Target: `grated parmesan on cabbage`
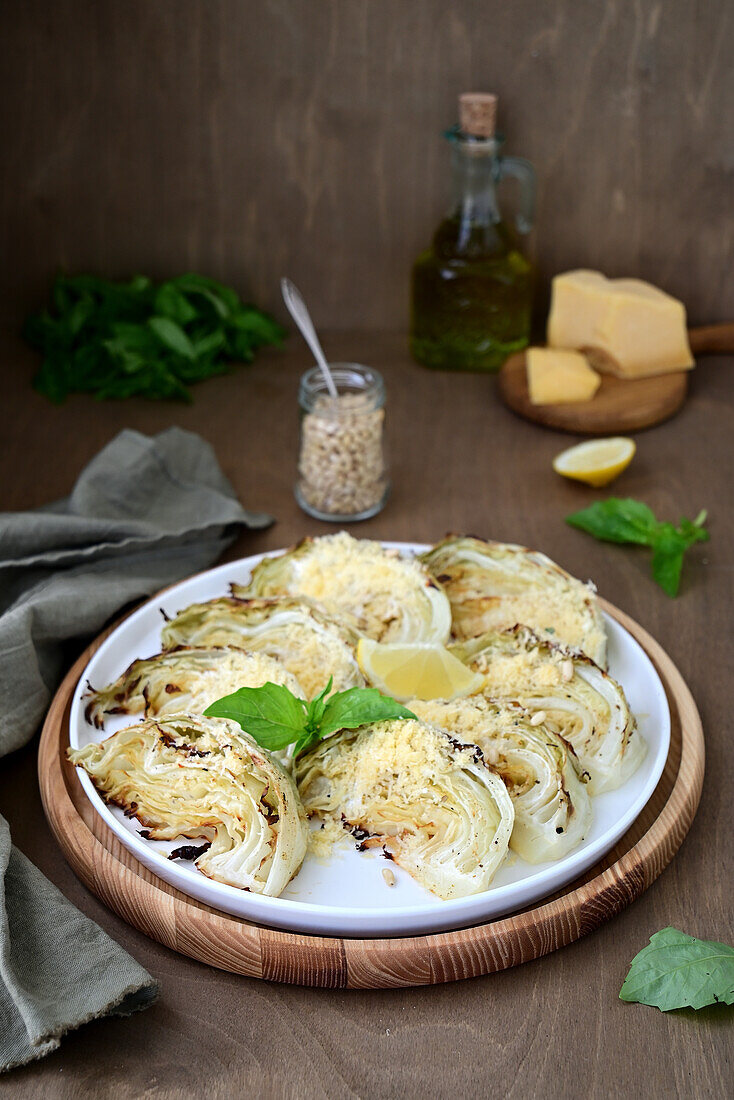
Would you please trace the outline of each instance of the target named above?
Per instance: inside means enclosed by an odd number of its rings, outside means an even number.
[[[181,646],[144,659],[135,660],[115,682],[98,691],[91,689],[87,696],[86,718],[98,728],[103,728],[105,714],[126,714],[167,715],[175,713],[202,714],[211,703],[243,687],[258,687],[268,682],[284,685],[297,696],[304,697],[303,689],[294,676],[278,661],[267,655],[231,648]]]
[[[452,647],[452,653],[483,677],[482,693],[491,698],[518,702],[533,714],[543,714],[547,726],[564,737],[572,746],[582,768],[589,778],[588,792],[594,794],[617,788],[634,773],[644,758],[646,747],[622,688],[613,678],[580,652],[542,639],[528,628],[517,627],[504,632],[490,632]]]
[[[487,889],[506,853],[514,816],[512,803],[501,780],[487,767],[475,746],[461,745],[441,730],[414,719],[398,719],[335,734],[296,761],[299,791],[307,813],[321,818],[326,823],[326,836],[316,839],[318,846],[338,835],[338,827],[355,828],[362,843],[383,845],[392,858],[425,887],[442,898],[461,897]]]
[[[487,763],[499,773],[507,787],[515,807],[515,821],[509,846],[528,862],[537,863],[560,858],[578,846],[585,837],[592,818],[590,799],[579,775],[573,752],[565,741],[543,723],[532,726],[529,713],[518,706],[497,704],[481,696],[449,701],[412,701],[407,705],[420,718],[441,727],[453,736],[478,745]]]
[[[317,601],[329,612],[349,615],[361,633],[380,642],[447,642],[451,625],[451,610],[445,594],[419,560],[403,557],[371,540],[356,540],[344,531],[334,535],[305,540],[282,556],[263,560],[254,569],[246,590],[251,596],[302,595]]]
[[[177,714],[164,719],[150,719],[116,732],[104,741],[67,752],[71,762],[85,770],[104,799],[139,820],[151,840],[174,840],[181,838],[203,841],[194,862],[200,872],[219,882],[269,896],[278,896],[301,866],[306,850],[306,825],[300,800],[291,777],[247,734],[230,720]],[[184,846],[182,858],[191,858],[190,847]]]
[[[482,541],[478,539],[450,537],[438,544],[421,559],[441,582],[450,600],[453,618],[452,633],[457,640],[463,640],[491,630],[501,630],[520,624],[530,627],[542,636],[546,634],[584,652],[602,667],[606,667],[606,632],[593,587],[571,576],[543,554],[510,544]]]

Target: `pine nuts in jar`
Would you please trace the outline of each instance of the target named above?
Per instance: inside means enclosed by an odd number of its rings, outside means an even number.
[[[383,379],[377,371],[359,364],[339,363],[329,365],[338,392],[336,397],[330,396],[320,368],[313,368],[302,376],[299,393],[301,419],[298,476],[295,491],[296,499],[304,511],[318,519],[336,522],[356,521],[375,515],[384,506],[389,490],[389,484],[384,444],[385,390]]]

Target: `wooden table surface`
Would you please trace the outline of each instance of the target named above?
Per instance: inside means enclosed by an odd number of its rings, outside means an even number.
[[[671,865],[641,899],[612,922],[561,952],[510,971],[463,983],[405,991],[317,991],[238,978],[177,956],[123,924],[76,880],[51,837],[42,812],[35,772],[35,743],[1,763],[0,809],[10,821],[14,841],[78,907],[99,923],[161,982],[161,1001],[139,1016],[93,1022],[64,1039],[59,1052],[2,1080],[18,1096],[135,1098],[144,1096],[268,1097],[623,1096],[724,1096],[731,1086],[733,1008],[667,1013],[617,1000],[629,961],[655,931],[670,924],[697,936],[732,942],[734,770],[731,763],[732,500],[734,391],[731,359],[705,360],[692,379],[691,398],[677,419],[638,436],[637,458],[611,492],[645,499],[663,519],[709,509],[712,541],[689,553],[679,599],[671,600],[651,582],[646,552],[596,542],[563,524],[563,515],[598,498],[596,491],[561,480],[551,470],[551,460],[572,438],[519,421],[498,403],[492,378],[427,372],[410,362],[402,335],[340,334],[325,341],[331,359],[353,358],[376,366],[386,374],[394,493],[382,515],[353,529],[363,536],[430,541],[453,529],[541,548],[574,574],[595,579],[601,594],[629,613],[662,642],[687,679],[700,708],[707,740],[707,768],[701,807],[688,837]],[[265,532],[241,537],[229,556],[283,546],[303,535],[331,530],[299,512],[292,495],[297,433],[296,385],[307,356],[294,337],[287,351],[263,354],[256,365],[198,386],[192,406],[136,402],[98,404],[81,396],[54,408],[29,388],[35,358],[14,339],[3,348],[5,400],[0,409],[0,509],[23,510],[68,493],[83,464],[124,426],[152,434],[174,423],[199,432],[213,444],[244,505],[273,512],[278,522]]]

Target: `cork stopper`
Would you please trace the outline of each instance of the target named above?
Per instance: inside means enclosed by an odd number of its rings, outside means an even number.
[[[464,93],[459,96],[459,118],[460,128],[463,133],[475,137],[485,139],[491,138],[495,135],[496,115],[498,98],[495,94],[485,93]]]

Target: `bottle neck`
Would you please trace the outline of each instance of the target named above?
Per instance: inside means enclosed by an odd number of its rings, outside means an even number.
[[[496,191],[497,163],[500,143],[496,138],[483,140],[468,140],[455,135],[451,140],[451,155],[453,186],[452,216],[458,219],[464,231],[497,224],[500,220]]]

